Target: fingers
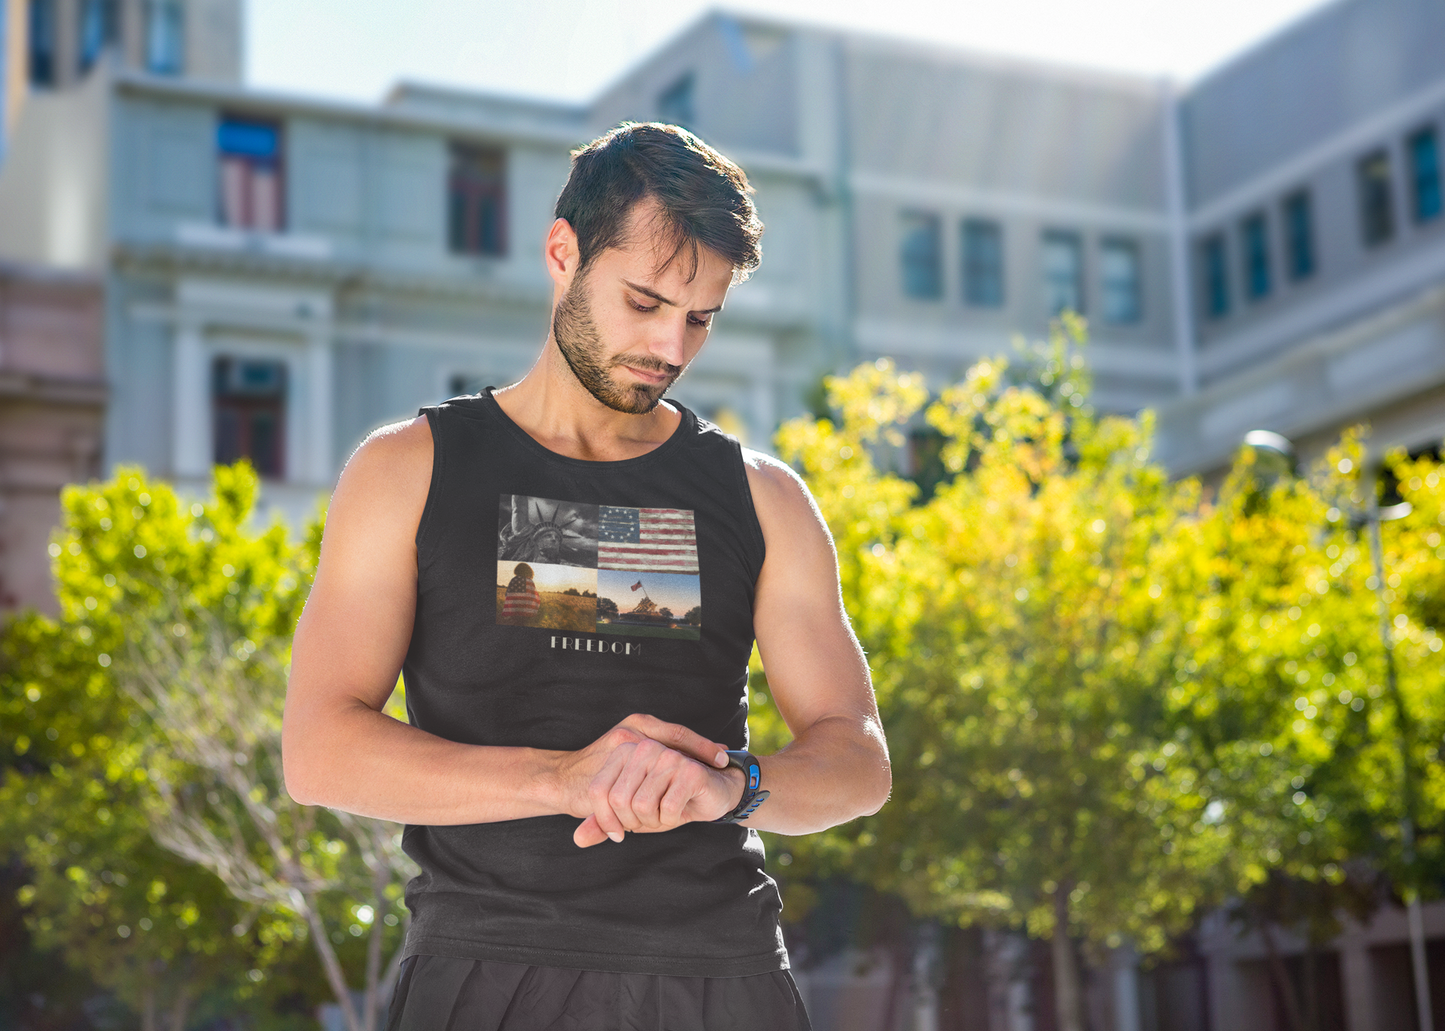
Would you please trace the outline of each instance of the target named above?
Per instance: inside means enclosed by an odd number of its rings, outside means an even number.
[[[646,714],[634,714],[622,722],[621,726],[629,727],[651,739],[712,767],[721,768],[727,766],[726,746],[710,740],[684,726],[664,721]]]
[[[669,830],[696,817],[689,811],[695,799],[706,793],[721,774],[709,771],[694,760],[651,739],[620,744],[608,756],[603,766],[588,786],[588,799],[592,813],[573,836],[581,848],[601,840],[597,834],[621,842],[624,832],[656,832]]]
[[[594,846],[608,840],[608,834],[602,830],[594,814],[586,818],[574,832],[574,842],[580,849]]]

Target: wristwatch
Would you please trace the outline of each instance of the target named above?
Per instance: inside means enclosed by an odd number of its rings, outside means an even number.
[[[756,757],[746,750],[730,750],[725,753],[728,758],[728,765],[739,769],[745,774],[745,783],[742,797],[735,808],[713,822],[720,823],[735,823],[748,817],[770,796],[769,792],[761,789],[761,776],[760,765]]]

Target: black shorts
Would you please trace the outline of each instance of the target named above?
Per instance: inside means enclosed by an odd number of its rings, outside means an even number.
[[[413,954],[403,962],[388,1018],[387,1031],[812,1031],[792,976],[786,970],[752,976],[709,978],[598,972]]]

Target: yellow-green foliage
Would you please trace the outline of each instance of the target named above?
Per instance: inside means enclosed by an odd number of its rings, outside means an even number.
[[[192,1001],[207,991],[254,1004],[297,991],[319,1003],[329,995],[307,937],[310,930],[294,911],[235,898],[215,874],[158,846],[152,831],[166,804],[162,783],[235,848],[236,858],[271,867],[276,859],[247,827],[246,803],[271,806],[300,867],[337,887],[323,901],[330,924],[343,931],[339,952],[345,965],[360,970],[366,948],[351,912],[368,899],[370,876],[327,811],[296,806],[285,797],[273,751],[280,722],[290,641],[315,568],[320,526],[296,543],[281,525],[253,526],[256,474],[245,464],[215,470],[214,498],[203,503],[180,498],[170,487],[125,467],[105,482],[67,488],[62,495],[63,522],[52,543],[60,616],[23,613],[6,627],[0,691],[1,830],[18,848],[32,875],[20,898],[40,947],[58,947],[140,1010],[149,991],[163,1007],[183,991]],[[184,700],[199,730],[228,743],[251,786],[244,800],[216,772],[195,766],[130,689],[140,672],[201,660],[216,672],[212,690]],[[240,689],[247,716],[229,723],[207,714],[233,710]]]
[[[1088,370],[1062,334],[1021,373],[1002,359],[981,362],[931,401],[921,379],[880,360],[826,384],[835,419],[794,419],[777,436],[778,451],[804,474],[835,534],[846,606],[868,655],[894,761],[894,797],[880,813],[810,839],[773,839],[795,876],[839,871],[903,895],[916,911],[966,921],[984,919],[1051,931],[1054,893],[1066,891],[1075,933],[1157,949],[1206,905],[1258,883],[1271,868],[1306,878],[1338,878],[1344,857],[1373,848],[1370,831],[1399,810],[1394,714],[1379,698],[1380,647],[1372,594],[1364,588],[1370,555],[1329,509],[1365,500],[1333,455],[1333,472],[1266,491],[1243,465],[1213,504],[1194,480],[1172,482],[1150,456],[1151,418],[1097,417],[1087,402]],[[1444,549],[1439,547],[1439,473],[1431,460],[1399,468],[1417,512],[1410,522],[1385,528],[1398,601],[1413,599],[1395,618],[1405,696],[1420,714],[1419,763],[1435,756],[1441,700],[1438,625]],[[912,481],[898,474],[905,434],[920,418],[943,435],[941,458],[951,476],[924,502]],[[759,670],[753,678],[757,748],[787,741]],[[1428,804],[1443,801],[1436,762],[1423,788]]]

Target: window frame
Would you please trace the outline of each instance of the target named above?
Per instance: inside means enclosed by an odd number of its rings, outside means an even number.
[[[1200,284],[1203,295],[1203,308],[1210,321],[1222,320],[1231,313],[1233,302],[1229,269],[1228,241],[1224,231],[1216,231],[1201,238],[1198,244],[1201,276]]]
[[[1408,162],[1412,221],[1416,225],[1424,225],[1440,217],[1442,213],[1442,191],[1439,144],[1439,135],[1433,123],[1417,127],[1406,137],[1405,150]],[[1422,143],[1427,141],[1429,145],[1429,166],[1422,172],[1420,159]]]
[[[119,0],[81,0],[79,8],[77,51],[78,69],[81,75],[87,74],[107,50],[119,46],[121,39],[121,20],[123,16]]]
[[[186,23],[184,7],[178,0],[146,0],[143,19],[142,50],[145,70],[152,75],[178,77],[184,74],[186,63]],[[171,49],[167,50],[163,43],[169,41]]]
[[[1250,212],[1239,220],[1239,237],[1245,299],[1252,303],[1259,303],[1268,299],[1274,290],[1268,212],[1261,208]]]
[[[1057,318],[1066,311],[1072,311],[1083,317],[1088,307],[1086,297],[1086,275],[1083,234],[1075,230],[1051,228],[1043,231],[1041,238],[1041,268],[1046,312],[1049,318]],[[1078,303],[1073,306],[1058,306],[1054,304],[1053,288],[1056,280],[1050,267],[1050,253],[1056,245],[1066,245],[1065,249],[1072,253],[1075,264],[1071,278],[1073,291]],[[1063,283],[1062,276],[1056,282]]]
[[[38,88],[53,88],[58,84],[59,40],[59,21],[58,0],[28,0],[27,12],[26,43],[27,74],[29,86]]]
[[[1119,326],[1138,325],[1144,320],[1144,293],[1143,288],[1144,268],[1142,246],[1138,239],[1121,235],[1106,236],[1099,243],[1099,274],[1101,315],[1107,324]],[[1132,274],[1128,281],[1128,294],[1130,306],[1124,315],[1118,316],[1111,311],[1111,299],[1117,295],[1110,278],[1109,261],[1110,252],[1128,255],[1132,263]]]
[[[1290,282],[1298,283],[1308,280],[1316,274],[1318,263],[1315,236],[1312,192],[1308,186],[1302,186],[1285,195],[1281,202],[1280,212],[1285,259],[1285,271]]]
[[[1364,247],[1371,249],[1382,246],[1393,240],[1396,234],[1394,178],[1389,149],[1380,146],[1361,157],[1356,162],[1357,201],[1359,210],[1361,240]]]
[[[288,414],[292,393],[290,363],[283,359],[254,356],[217,351],[210,359],[211,448],[213,464],[229,464],[245,457],[264,480],[286,482],[289,425]],[[278,386],[273,390],[248,391],[224,388],[223,370],[233,365],[269,366],[278,372]],[[254,447],[245,446],[254,442],[255,421],[247,424],[245,420],[264,414],[273,415],[274,421],[270,460],[260,461]],[[244,428],[238,432],[236,455],[223,454],[222,423],[228,413],[238,416]]]
[[[943,300],[944,288],[942,218],[938,213],[914,209],[906,209],[899,213],[900,233],[898,253],[903,297],[912,300],[935,302]],[[911,244],[922,237],[921,232],[926,233],[929,242],[928,253],[910,253]],[[925,280],[914,278],[913,273],[922,271],[926,274],[926,288],[918,288]]]
[[[505,258],[509,251],[509,203],[510,199],[509,154],[504,146],[453,140],[448,149],[446,228],[448,251],[457,256],[493,259]],[[486,229],[485,206],[489,197],[494,215],[490,243]],[[497,166],[489,172],[482,170],[482,166],[493,159]],[[475,208],[464,207],[469,203],[478,204]]]
[[[965,305],[978,308],[1003,308],[1006,303],[1006,256],[1003,225],[998,220],[971,216],[960,221],[960,236],[962,275],[962,294]],[[976,243],[985,243],[993,248],[991,255],[978,253],[972,245]]]
[[[217,112],[215,154],[218,189],[216,207],[218,225],[245,232],[264,233],[284,233],[288,227],[288,211],[285,124],[281,118],[241,111],[223,109]],[[258,225],[253,214],[248,187],[246,215],[239,221],[230,221],[228,216],[226,180],[228,162],[245,165],[248,181],[261,169],[269,168],[275,180],[275,226]],[[228,124],[268,129],[274,133],[274,152],[270,157],[247,153],[242,149],[227,149],[223,143],[223,135]]]

